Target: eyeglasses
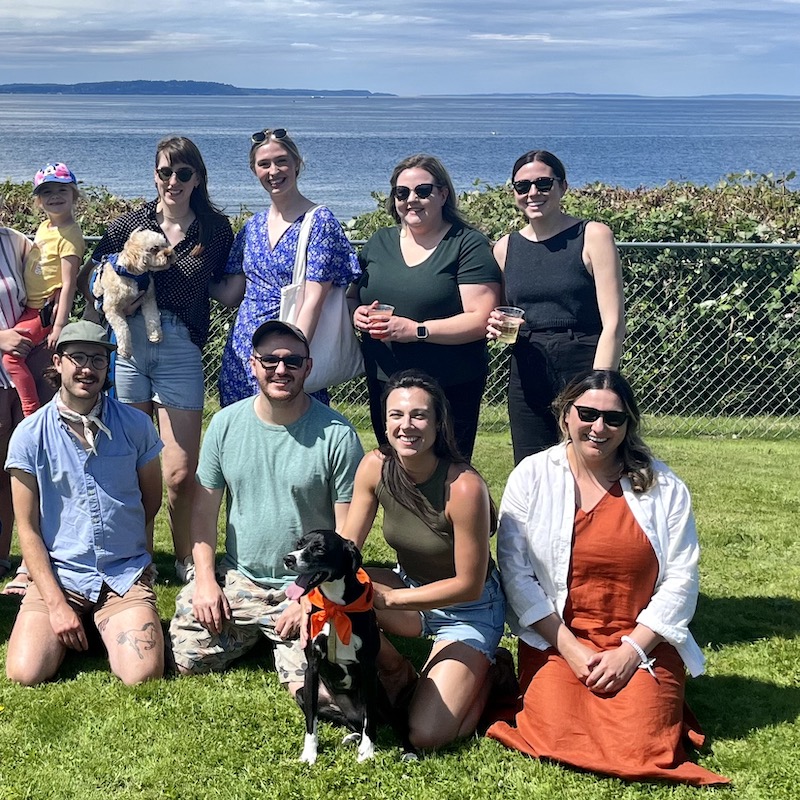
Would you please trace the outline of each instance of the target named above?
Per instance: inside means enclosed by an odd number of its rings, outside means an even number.
[[[278,140],[286,138],[288,134],[286,129],[282,128],[275,129],[266,129],[256,132],[251,135],[251,142],[254,144],[259,144],[264,142],[271,138]]]
[[[189,167],[181,167],[174,171],[171,167],[164,166],[157,169],[156,172],[159,177],[164,181],[168,181],[174,173],[181,183],[185,183],[191,180],[195,173],[195,170]]]
[[[573,405],[581,422],[592,423],[601,417],[607,426],[616,428],[622,426],[629,418],[628,412],[622,411],[604,411],[592,407]]]
[[[273,370],[277,368],[278,364],[282,362],[288,370],[293,370],[300,369],[309,357],[298,355],[279,356],[273,355],[261,355],[255,352],[253,356],[266,370]]]
[[[96,354],[91,356],[82,352],[63,352],[61,355],[68,358],[76,367],[81,368],[86,367],[90,363],[93,369],[100,370],[107,368],[109,364],[109,356],[105,354]]]
[[[439,186],[431,183],[420,184],[413,188],[414,194],[420,199],[425,199],[429,197],[435,188],[440,188]],[[408,187],[404,186],[395,186],[392,190],[392,194],[397,200],[406,201],[409,197],[412,190]]]
[[[537,190],[542,193],[547,193],[551,191],[558,178],[540,177],[533,180],[529,180],[525,179],[512,182],[513,189],[518,194],[525,194],[529,193],[531,186],[535,186]]]

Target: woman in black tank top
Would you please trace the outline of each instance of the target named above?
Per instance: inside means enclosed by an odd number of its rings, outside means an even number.
[[[492,250],[503,272],[506,303],[523,309],[525,316],[517,341],[513,346],[508,399],[515,465],[527,456],[551,446],[558,441],[557,424],[550,407],[556,396],[573,377],[591,369],[618,369],[625,329],[621,268],[612,230],[602,223],[577,219],[563,212],[560,202],[568,187],[563,163],[549,151],[531,150],[514,162],[512,181],[515,202],[528,223],[520,230],[500,238]],[[487,339],[497,339],[502,315],[493,310],[487,324]]]

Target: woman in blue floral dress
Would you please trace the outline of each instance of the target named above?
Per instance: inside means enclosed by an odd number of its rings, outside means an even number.
[[[219,383],[221,405],[225,406],[256,394],[259,388],[249,365],[252,349],[251,336],[263,321],[279,317],[281,288],[291,283],[299,232],[303,217],[316,205],[301,194],[297,186],[297,178],[304,163],[297,147],[283,128],[265,130],[253,134],[249,165],[271,198],[271,209],[253,215],[236,237],[225,270],[228,275],[242,275],[245,282],[244,297],[223,353]],[[324,299],[332,286],[346,286],[360,277],[361,272],[357,257],[340,224],[327,207],[316,208],[308,242],[305,298],[297,322],[310,341],[313,336]],[[327,403],[327,391],[314,394]]]

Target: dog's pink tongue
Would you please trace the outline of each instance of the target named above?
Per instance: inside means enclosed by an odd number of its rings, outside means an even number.
[[[295,582],[293,582],[286,587],[285,592],[287,598],[292,601],[299,600],[302,596],[305,590]]]

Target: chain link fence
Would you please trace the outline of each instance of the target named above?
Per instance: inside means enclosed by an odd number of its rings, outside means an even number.
[[[625,287],[628,332],[621,369],[632,384],[646,419],[646,432],[659,435],[788,438],[800,436],[800,244],[782,244],[660,243],[620,243]],[[491,346],[491,369],[481,414],[481,431],[507,432],[506,391],[510,350],[501,344]],[[206,412],[210,415],[218,406],[217,383],[221,352],[235,312],[215,307],[209,344],[204,354],[207,394]],[[332,404],[358,427],[370,427],[366,388],[363,378],[332,389]]]

